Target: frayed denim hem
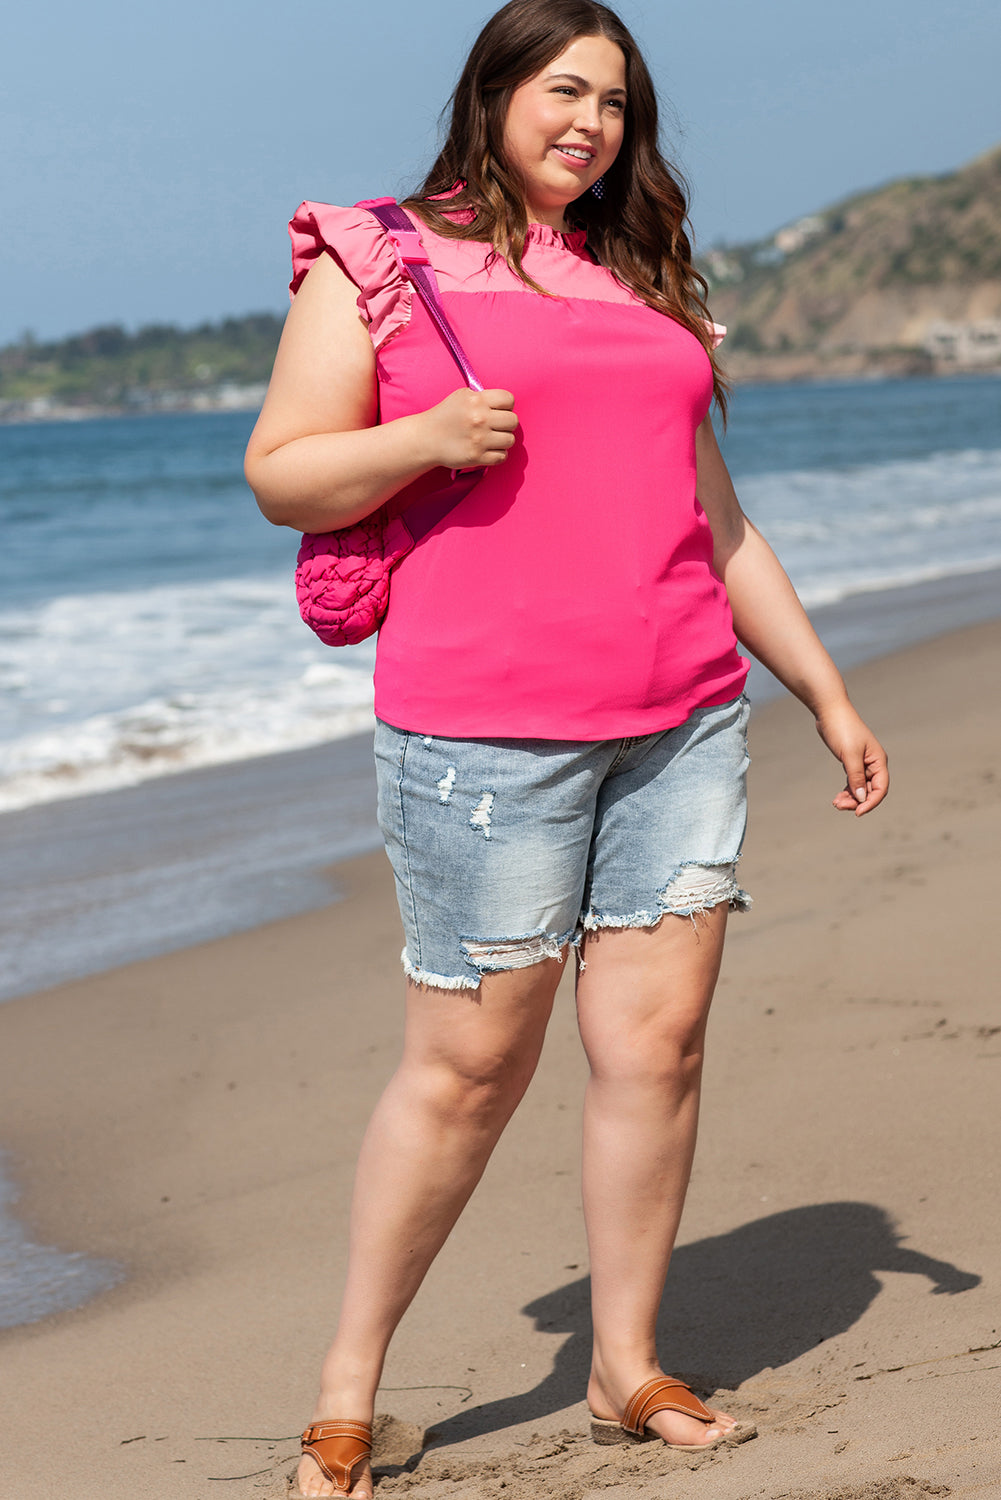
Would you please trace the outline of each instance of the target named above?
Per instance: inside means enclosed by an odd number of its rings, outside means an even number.
[[[542,933],[529,933],[517,938],[482,940],[472,938],[460,940],[460,945],[469,962],[479,971],[478,977],[464,976],[451,977],[435,974],[413,965],[405,947],[401,956],[405,974],[414,983],[423,987],[451,990],[477,990],[484,975],[529,968],[550,958],[562,962],[564,949],[567,945],[579,947],[582,931],[578,928],[561,936]]]
[[[404,973],[411,982],[422,987],[454,991],[479,989],[480,979],[467,976],[449,977],[434,974],[422,968],[415,967],[410,961],[406,948],[404,948],[401,957]]]
[[[717,865],[696,862],[683,866],[658,895],[659,909],[654,912],[644,910],[621,916],[589,911],[582,920],[584,931],[597,931],[603,929],[638,929],[656,926],[665,915],[689,916],[692,920],[721,904],[727,904],[731,911],[747,911],[753,903],[751,896],[738,885],[735,876],[736,860]]]

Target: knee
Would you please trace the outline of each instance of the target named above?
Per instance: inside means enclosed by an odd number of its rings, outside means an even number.
[[[701,1078],[704,1054],[705,1028],[702,1018],[687,1025],[676,1021],[666,1024],[660,1020],[617,1037],[612,1045],[590,1060],[592,1075],[596,1080],[682,1093],[698,1085]]]
[[[489,1048],[437,1058],[424,1068],[425,1083],[435,1109],[444,1118],[473,1128],[480,1123],[489,1123],[499,1115],[508,1115],[521,1099],[534,1072],[539,1050],[534,1046]]]

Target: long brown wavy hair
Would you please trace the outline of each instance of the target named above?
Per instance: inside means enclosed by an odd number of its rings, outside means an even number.
[[[588,245],[601,263],[649,306],[679,322],[701,342],[712,363],[715,398],[725,418],[727,386],[714,355],[706,296],[707,283],[694,266],[687,217],[687,187],[681,174],[666,162],[659,149],[658,105],[653,82],[637,44],[617,14],[594,0],[511,0],[488,21],[473,46],[445,113],[449,120],[446,142],[420,189],[406,201],[437,234],[450,238],[488,241],[532,290],[546,293],[524,270],[523,261],[528,222],[521,180],[505,159],[503,139],[511,94],[582,37],[602,36],[618,46],[625,57],[627,98],[624,135],[620,153],[605,176],[603,197],[584,191],[568,211],[588,232]],[[456,221],[456,210],[473,210]]]

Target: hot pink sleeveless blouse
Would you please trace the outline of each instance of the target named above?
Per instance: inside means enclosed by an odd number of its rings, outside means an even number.
[[[488,470],[479,485],[419,543],[393,574],[389,611],[378,636],[375,680],[375,713],[398,728],[447,737],[594,740],[640,735],[678,726],[697,708],[726,702],[741,693],[748,667],[737,651],[728,599],[712,564],[712,534],[696,495],[695,430],[708,411],[712,392],[711,365],[699,341],[675,321],[649,308],[587,254],[584,231],[564,235],[542,225],[530,225],[524,269],[553,296],[534,294],[485,243],[445,239],[421,228],[448,314],[484,386],[511,390],[521,427],[504,464]],[[329,251],[359,289],[358,303],[376,350],[381,421],[429,409],[462,383],[456,367],[421,301],[405,279],[384,229],[365,210],[304,202],[292,221],[293,295],[316,257]],[[440,469],[413,488],[443,482]]]

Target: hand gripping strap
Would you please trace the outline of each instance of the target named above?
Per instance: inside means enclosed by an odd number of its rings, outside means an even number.
[[[370,212],[386,229],[400,268],[416,289],[443,338],[470,389],[480,391],[484,389],[446,315],[436,278],[418,229],[404,210],[391,198],[360,201],[356,206]]]
[[[481,392],[484,388],[476,375],[444,308],[434,271],[417,227],[392,197],[361,201],[357,206],[371,213],[386,230],[400,268],[419,294],[469,388]],[[415,543],[421,539],[471,491],[484,475],[483,467],[459,472],[453,471],[451,485],[427,498],[409,503],[403,513],[406,527]]]
[[[451,482],[408,502],[404,493],[355,525],[320,534],[304,534],[297,561],[296,588],[302,618],[329,646],[355,644],[375,633],[387,609],[392,568],[458,504],[484,476],[485,466],[452,474]],[[445,313],[434,272],[417,228],[392,198],[362,201],[357,207],[369,210],[387,232],[400,268],[417,290],[468,386],[477,392],[483,389]],[[324,1423],[308,1428],[303,1440],[328,1477],[347,1489],[351,1469],[368,1439],[345,1429],[363,1425]],[[346,1467],[344,1480],[336,1479],[325,1464]]]

